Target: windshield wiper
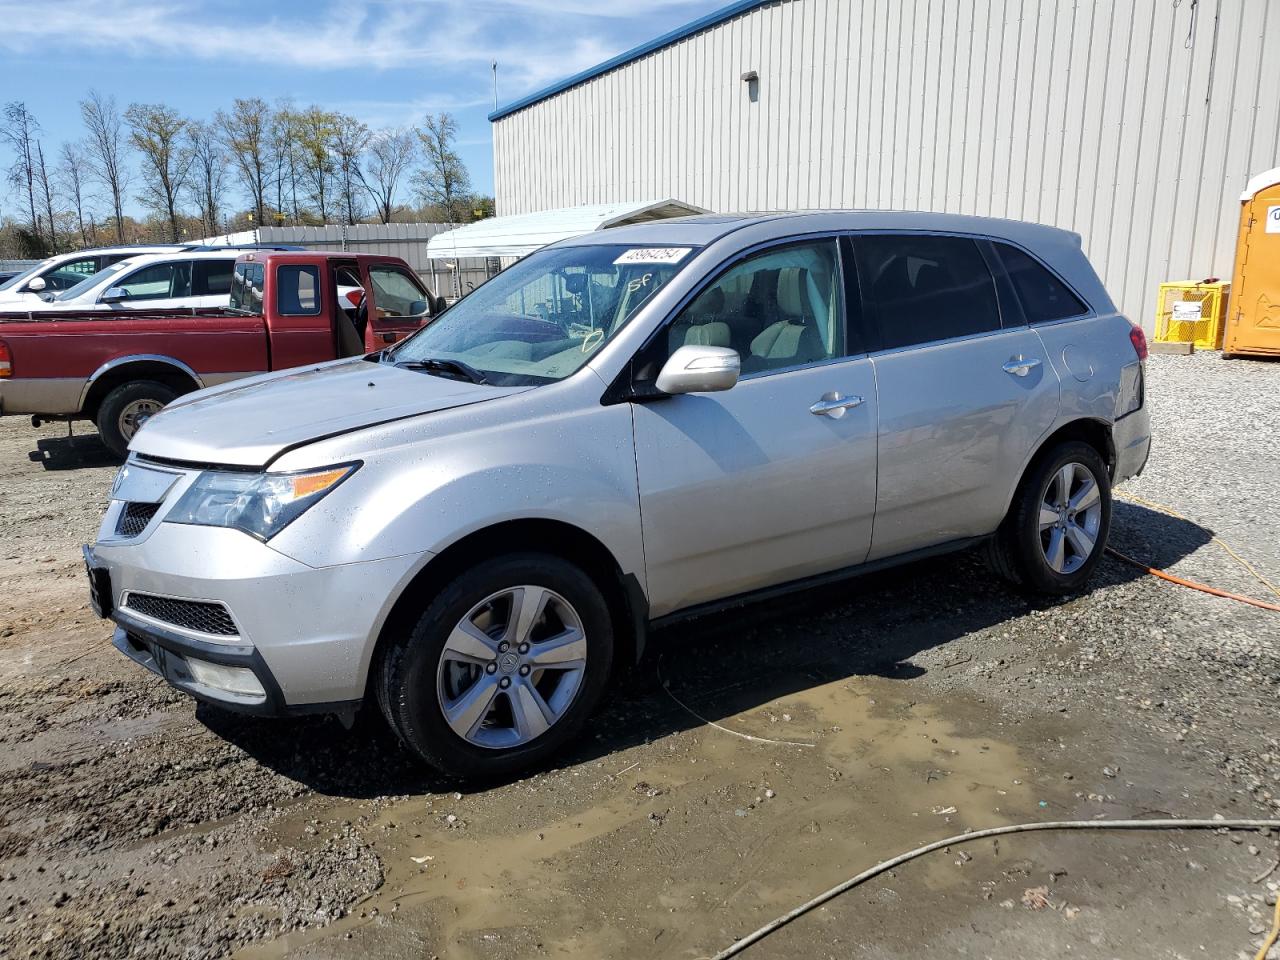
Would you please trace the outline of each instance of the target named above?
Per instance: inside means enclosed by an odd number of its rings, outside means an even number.
[[[395,366],[406,369],[424,370],[430,372],[458,374],[476,384],[487,384],[488,380],[483,373],[466,363],[458,360],[443,358],[427,358],[423,359],[394,362]]]

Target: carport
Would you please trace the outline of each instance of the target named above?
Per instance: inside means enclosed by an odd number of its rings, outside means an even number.
[[[456,261],[461,258],[502,258],[505,266],[543,246],[565,239],[617,226],[706,213],[706,209],[675,199],[665,199],[588,205],[546,210],[533,213],[489,218],[438,234],[430,239],[427,246],[427,258]]]

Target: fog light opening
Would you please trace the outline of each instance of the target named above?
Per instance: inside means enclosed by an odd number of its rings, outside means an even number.
[[[252,671],[246,668],[216,664],[188,657],[187,664],[192,677],[198,684],[238,696],[266,699],[266,691]]]

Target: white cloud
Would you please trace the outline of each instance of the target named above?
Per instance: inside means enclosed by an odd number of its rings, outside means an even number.
[[[59,0],[57,17],[32,16],[29,3],[0,0],[0,48],[15,53],[37,53],[53,44],[60,52],[76,48],[130,55],[263,64],[309,69],[436,67],[466,71],[497,61],[504,99],[586,68],[648,37],[648,33],[611,40],[618,19],[641,18],[633,6],[601,0],[439,0],[431,4],[367,0],[335,0],[302,16],[259,15],[243,19],[218,3],[193,14],[191,5],[167,0]],[[689,0],[647,0],[646,11],[692,6]],[[78,24],[76,30],[65,30],[66,23]]]

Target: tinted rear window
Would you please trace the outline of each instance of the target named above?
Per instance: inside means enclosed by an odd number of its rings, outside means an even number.
[[[972,239],[921,234],[864,235],[856,238],[860,280],[865,294],[875,305],[882,349],[908,346],[992,331],[1002,327],[994,280],[977,245]]]
[[[215,261],[194,261],[193,268],[192,292],[193,296],[209,296],[229,294],[231,287],[232,273],[234,265],[234,260],[217,260]]]
[[[1028,322],[1033,324],[1079,316],[1088,312],[1086,305],[1068,289],[1059,278],[1023,251],[1006,244],[996,243],[995,247],[1018,295]]]

